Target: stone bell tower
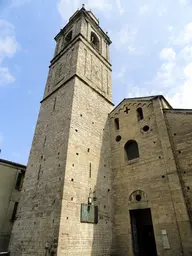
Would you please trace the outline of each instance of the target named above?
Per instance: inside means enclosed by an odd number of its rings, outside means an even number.
[[[45,92],[42,101],[30,154],[23,189],[23,195],[19,204],[18,211],[13,230],[10,245],[11,256],[29,255],[60,255],[111,255],[111,248],[113,235],[112,228],[111,176],[110,161],[110,146],[108,120],[108,114],[112,108],[111,66],[109,56],[109,46],[111,42],[106,33],[100,28],[98,19],[89,11],[83,8],[73,14],[67,25],[55,36],[56,46],[54,57],[51,62]]]

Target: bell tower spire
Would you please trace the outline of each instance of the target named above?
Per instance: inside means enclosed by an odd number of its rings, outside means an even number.
[[[99,27],[99,21],[91,11],[86,11],[83,5],[82,10],[77,11],[70,17],[69,22],[57,35],[55,38],[56,42],[56,48],[54,56],[51,62],[49,75],[45,92],[45,97],[63,83],[72,77],[77,76],[108,100],[112,101],[111,74],[111,68],[109,52],[109,46],[111,41],[107,34]]]

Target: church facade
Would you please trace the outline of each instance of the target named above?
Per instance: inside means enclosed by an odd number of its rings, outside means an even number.
[[[153,256],[157,255],[170,256],[192,255],[192,198],[191,194],[192,184],[192,110],[173,109],[162,95],[129,99],[124,99],[115,109],[112,102],[111,66],[109,53],[110,37],[100,28],[98,19],[83,7],[70,18],[68,23],[55,38],[56,46],[54,57],[51,62],[44,94],[42,101],[26,172],[22,195],[18,208],[17,218],[14,224],[9,248],[12,256],[47,255],[72,256],[108,256],[112,255],[127,256]]]

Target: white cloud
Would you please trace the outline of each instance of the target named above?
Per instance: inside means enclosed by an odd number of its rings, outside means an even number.
[[[192,78],[192,63],[190,63],[185,67],[184,72],[185,76],[188,78]]]
[[[96,9],[102,11],[111,10],[112,8],[112,6],[111,1],[107,0],[88,0],[87,4],[87,8]]]
[[[68,20],[71,15],[79,8],[80,8],[80,0],[59,0],[58,3],[57,7],[60,14],[63,20]]]
[[[180,32],[176,31],[176,27],[174,25],[174,30],[175,35],[173,35],[172,40],[168,42],[168,47],[162,49],[159,54],[159,59],[162,61],[158,69],[154,78],[149,81],[144,83],[149,93],[154,89],[154,94],[163,94],[170,102],[173,107],[186,108],[191,108],[192,106],[191,102],[192,86],[192,23],[187,23]],[[173,26],[171,26],[168,30],[173,31]]]
[[[170,102],[173,106],[173,107],[186,108],[191,108],[191,102],[192,88],[191,83],[192,85],[192,75],[185,83],[181,85],[176,87],[174,91],[172,91],[172,94],[168,94],[167,97]]]
[[[153,81],[148,83],[151,84],[152,84],[162,88],[163,87],[169,87],[173,85],[174,85],[175,81],[177,76],[175,74],[176,72],[179,73],[179,69],[177,72],[177,67],[175,62],[166,62],[162,64],[157,72],[157,73]]]
[[[114,78],[117,80],[122,82],[123,83],[124,83],[126,78],[125,77],[127,70],[125,67],[122,67],[118,72],[114,72]]]
[[[90,9],[101,11],[106,17],[112,9],[112,4],[110,0],[85,0],[87,1],[79,0],[58,0],[57,8],[63,20],[67,21],[70,17],[77,9],[82,7],[82,4],[85,4],[85,8],[89,10]],[[122,13],[123,10],[120,3],[120,0],[117,0],[118,7],[120,12]]]
[[[174,38],[173,39],[173,43],[177,45],[181,45],[180,46],[192,43],[192,22],[187,24],[186,24],[183,30],[181,31],[180,31],[179,35]]]
[[[157,15],[160,17],[164,15],[167,11],[167,8],[165,7],[161,7],[157,8]]]
[[[16,52],[17,48],[17,44],[15,38],[12,36],[7,36],[3,38],[0,38],[0,58],[1,58],[5,56],[9,57],[13,56]]]
[[[136,49],[135,45],[134,45],[137,34],[137,29],[129,27],[129,25],[124,25],[119,31],[116,36],[117,39],[118,37],[118,40],[116,40],[115,45],[118,50],[126,50],[130,53],[135,53],[137,52]]]
[[[11,0],[10,7],[19,7],[25,4],[30,2],[32,0]]]
[[[188,0],[179,0],[179,3],[184,6],[188,4]]]
[[[168,27],[168,31],[170,31],[170,33],[173,29],[173,26],[169,25]]]
[[[160,58],[161,60],[174,61],[176,57],[176,55],[175,51],[171,48],[164,48],[160,53]]]
[[[187,45],[181,50],[180,54],[181,58],[182,58],[186,61],[188,61],[192,60],[192,45]]]
[[[14,29],[13,25],[8,22],[4,20],[0,20],[0,86],[5,85],[6,85],[15,81],[15,78],[11,74],[8,68],[3,66],[3,62],[5,58],[14,56],[19,47],[14,34]]]
[[[139,14],[141,15],[146,14],[149,10],[149,6],[148,5],[144,5],[140,7],[139,10]]]
[[[0,86],[10,84],[8,83],[12,83],[16,80],[15,79],[11,74],[8,68],[6,67],[0,67]]]
[[[122,15],[125,11],[123,7],[122,8],[121,0],[116,0],[116,4],[118,8],[120,15]]]

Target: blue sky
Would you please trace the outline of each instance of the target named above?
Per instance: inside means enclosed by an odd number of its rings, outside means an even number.
[[[175,108],[192,108],[192,0],[139,0],[135,1],[129,0],[11,0],[0,0],[0,112],[1,116],[0,129],[0,146],[1,152],[0,157],[25,164],[27,161],[35,127],[38,113],[44,89],[48,71],[49,62],[53,56],[55,44],[53,38],[66,23],[71,14],[84,4],[87,9],[91,9],[100,20],[100,26],[107,31],[113,42],[110,52],[113,69],[113,103],[118,104],[124,97],[144,96],[154,94],[163,94]]]

